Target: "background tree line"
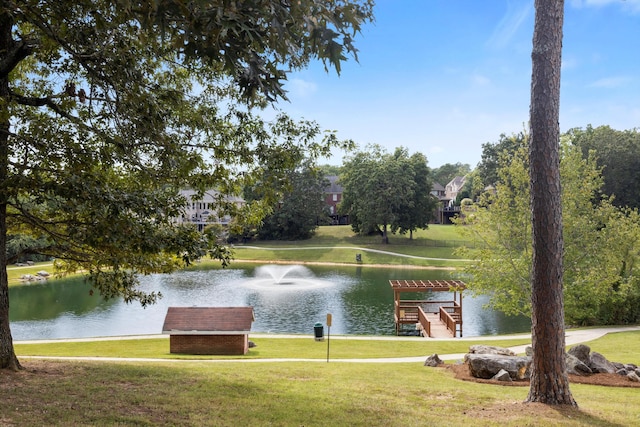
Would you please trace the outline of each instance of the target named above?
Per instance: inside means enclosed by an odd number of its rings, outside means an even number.
[[[618,132],[604,126],[599,130],[610,137],[597,143],[592,137],[597,133],[592,131],[573,130],[562,135],[560,155],[560,170],[562,189],[563,234],[565,245],[563,257],[565,312],[567,324],[574,325],[628,324],[640,322],[640,281],[636,270],[640,256],[640,218],[637,208],[615,204],[619,199],[606,191],[606,169],[598,149],[585,150],[585,140],[591,141],[597,147],[605,146],[617,137],[632,139],[639,135],[636,131]],[[502,136],[497,144],[485,146],[484,168],[478,167],[479,175],[492,180],[492,187],[478,196],[475,210],[459,220],[463,232],[483,241],[486,246],[478,253],[466,254],[477,260],[467,268],[469,288],[474,292],[491,295],[490,305],[506,313],[531,315],[531,231],[528,172],[529,168],[528,143],[525,133],[510,137]]]

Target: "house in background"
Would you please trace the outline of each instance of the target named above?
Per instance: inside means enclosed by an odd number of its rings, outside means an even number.
[[[448,207],[450,199],[446,195],[445,187],[443,187],[439,182],[434,182],[430,194],[438,201],[436,209],[434,213],[434,223],[439,224],[445,223],[444,210]]]
[[[445,194],[449,201],[449,207],[453,207],[458,194],[462,189],[465,183],[465,177],[457,176],[451,180],[445,187]]]
[[[451,219],[460,214],[461,211],[459,206],[455,206],[455,202],[459,192],[461,191],[465,183],[465,177],[460,176],[456,176],[442,189],[441,185],[436,183],[432,192],[440,202],[436,214],[436,222],[442,224],[452,224]]]
[[[203,197],[198,197],[195,190],[186,189],[180,191],[180,195],[184,196],[187,201],[183,215],[176,220],[180,223],[188,223],[196,225],[199,231],[203,231],[206,225],[216,224],[228,225],[231,220],[230,215],[223,215],[219,216],[217,208],[219,201],[220,194],[214,190],[210,190],[204,193]],[[235,204],[240,207],[245,203],[243,199],[239,197],[226,197],[225,201]]]
[[[349,219],[348,215],[338,215],[338,204],[342,201],[343,189],[338,180],[338,176],[334,175],[329,175],[325,177],[329,182],[329,185],[324,189],[325,199],[325,203],[329,211],[332,225],[342,225],[349,224]]]

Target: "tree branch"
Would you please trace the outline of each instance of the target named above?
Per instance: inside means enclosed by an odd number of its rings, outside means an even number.
[[[35,40],[24,39],[17,42],[12,42],[12,47],[3,54],[0,60],[0,78],[5,78],[20,62],[33,53],[38,44]]]

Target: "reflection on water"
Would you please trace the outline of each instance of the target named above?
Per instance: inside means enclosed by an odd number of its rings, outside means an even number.
[[[128,304],[118,300],[104,301],[98,294],[90,295],[88,285],[77,279],[10,288],[11,309],[10,317],[13,336],[17,340],[150,334],[160,334],[168,306],[254,306],[255,317],[251,331],[259,332],[312,334],[315,322],[325,323],[327,312],[332,314],[331,334],[352,334],[393,335],[395,330],[393,320],[393,294],[388,281],[392,279],[450,279],[449,273],[445,271],[356,267],[310,267],[287,273],[282,278],[265,277],[264,268],[247,265],[236,265],[229,269],[214,269],[180,272],[169,275],[150,275],[142,278],[142,289],[160,291],[164,296],[157,304],[143,309],[138,303]],[[463,336],[488,335],[530,331],[530,323],[527,318],[509,317],[483,308],[487,298],[463,298]],[[430,299],[452,299],[448,293],[429,295]],[[415,298],[425,299],[425,295],[415,294]]]

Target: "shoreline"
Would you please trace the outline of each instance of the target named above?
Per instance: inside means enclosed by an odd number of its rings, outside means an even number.
[[[229,264],[230,268],[234,263],[253,263],[272,264],[295,265],[308,265],[329,266],[352,267],[358,267],[387,268],[410,269],[438,270],[453,271],[457,270],[457,267],[434,266],[405,265],[401,264],[375,264],[353,263],[326,262],[314,261],[304,261],[282,260],[238,260],[234,259]]]

